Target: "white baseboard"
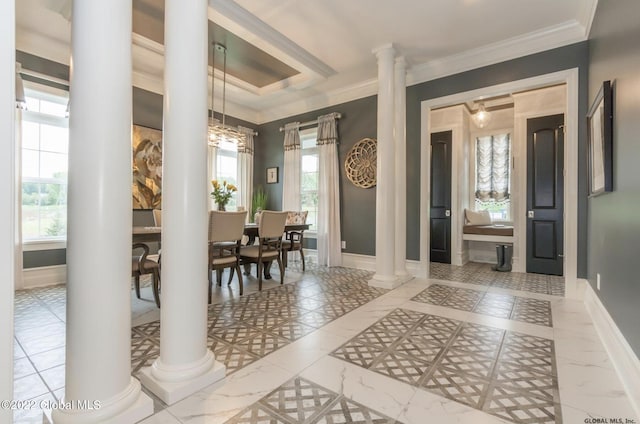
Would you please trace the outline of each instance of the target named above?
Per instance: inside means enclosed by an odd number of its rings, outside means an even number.
[[[584,295],[584,303],[593,321],[597,331],[613,363],[618,375],[621,380],[637,416],[640,416],[640,361],[638,357],[632,349],[604,306],[590,284],[587,283]]]
[[[342,263],[344,267],[360,269],[371,271],[375,271],[376,263],[375,256],[366,255],[350,253],[342,253]]]
[[[16,289],[24,289],[61,284],[66,284],[67,278],[67,269],[66,265],[57,265],[53,266],[41,267],[23,269],[22,287],[16,287]]]

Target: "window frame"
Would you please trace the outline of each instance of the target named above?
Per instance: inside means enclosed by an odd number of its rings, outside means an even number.
[[[24,85],[25,93],[26,97],[37,98],[37,99],[60,104],[68,103],[69,97],[68,91],[25,80]],[[38,238],[25,240],[21,227],[20,232],[22,251],[38,251],[47,250],[66,249],[67,241],[67,235],[61,236],[38,237]],[[69,129],[69,120],[68,116],[56,116],[41,112],[30,111],[29,109],[20,111],[22,115],[21,126],[23,121],[33,122],[40,124],[65,128]],[[19,151],[16,152],[16,163],[20,169],[20,186],[18,202],[20,209],[20,220],[22,228],[22,220],[23,210],[22,205],[22,185],[26,182],[39,183],[48,184],[46,183],[60,184],[61,180],[53,178],[35,178],[31,177],[24,179],[22,171],[22,159],[24,148],[21,140]],[[69,153],[67,143],[67,161]],[[67,176],[66,185],[68,190],[68,178]],[[43,151],[38,148],[38,152]],[[67,225],[68,223],[68,213],[67,215]]]
[[[513,195],[514,158],[513,154],[514,138],[514,128],[509,127],[501,128],[478,129],[470,132],[470,147],[469,164],[470,168],[469,177],[469,209],[476,211],[476,198],[475,196],[476,188],[477,138],[488,136],[494,136],[502,134],[510,134],[510,168],[509,175],[510,193],[508,213],[508,219],[493,220],[494,223],[509,224],[513,224],[513,212],[514,208]]]

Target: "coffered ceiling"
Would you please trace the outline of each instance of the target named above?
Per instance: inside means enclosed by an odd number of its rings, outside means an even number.
[[[408,65],[408,85],[587,39],[597,0],[321,0],[209,0],[209,40],[227,45],[227,113],[252,122],[259,123],[375,94],[377,89],[377,66],[373,48],[392,42],[398,54],[404,56]],[[69,62],[71,0],[21,0],[16,2],[17,20],[17,49],[63,63]],[[162,92],[164,0],[133,0],[133,25],[134,85],[158,93]],[[216,79],[221,78],[222,58],[216,55]],[[222,103],[216,99],[216,110]]]

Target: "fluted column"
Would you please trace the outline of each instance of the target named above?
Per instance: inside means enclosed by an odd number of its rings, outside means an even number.
[[[207,171],[207,60],[208,44],[207,0],[185,1],[180,0],[165,0],[165,55],[163,136],[164,140],[163,167],[163,207],[160,356],[151,367],[144,369],[141,376],[144,385],[168,404],[172,404],[225,377],[225,367],[214,360],[214,355],[207,347],[207,244],[208,212],[206,195],[208,182]]]
[[[68,202],[66,360],[65,402],[73,405],[74,409],[55,409],[52,415],[54,423],[87,423],[92,422],[133,423],[153,413],[152,400],[141,392],[140,383],[130,375],[130,339],[131,319],[130,294],[131,258],[131,155],[132,85],[131,35],[132,0],[98,2],[91,0],[77,0],[73,2],[71,79]],[[93,403],[82,405],[81,401],[99,401],[99,407]]]
[[[406,157],[406,63],[404,57],[399,57],[395,59],[395,87],[394,91],[395,99],[394,103],[395,111],[394,119],[395,147],[395,275],[400,278],[404,279],[409,275],[406,269]]]
[[[13,311],[15,270],[14,265],[14,206],[16,201],[15,186],[15,158],[14,145],[15,92],[15,1],[0,1],[0,137],[3,141],[0,145],[0,202],[3,206],[0,211],[0,282],[0,399],[13,399]],[[0,408],[0,422],[12,422],[12,411],[8,408]]]
[[[396,279],[395,274],[395,257],[394,253],[395,243],[395,178],[394,115],[394,63],[395,51],[391,43],[374,50],[378,61],[378,88],[377,111],[377,175],[376,198],[376,272],[369,284],[373,286],[386,287],[393,285]]]

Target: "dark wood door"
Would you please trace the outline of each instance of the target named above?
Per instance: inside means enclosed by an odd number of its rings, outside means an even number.
[[[452,161],[451,151],[452,147],[452,131],[438,132],[431,135],[431,169],[430,224],[430,262],[451,263],[451,183]]]
[[[564,116],[560,114],[527,120],[527,272],[555,275],[563,275],[563,206],[564,184],[563,172],[564,136]]]

